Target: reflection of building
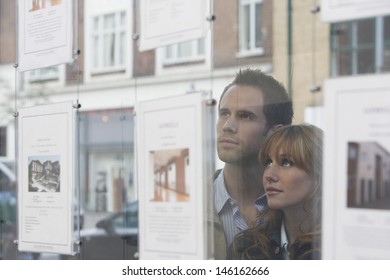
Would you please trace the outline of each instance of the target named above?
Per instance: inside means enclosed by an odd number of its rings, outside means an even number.
[[[154,201],[187,201],[189,197],[189,182],[188,178],[189,154],[189,149],[182,149],[180,150],[174,150],[156,151],[152,152],[153,156],[151,157],[154,167]]]
[[[381,200],[390,197],[390,153],[382,147],[377,142],[366,142],[362,143],[354,142],[350,142],[348,145],[348,207],[382,208],[379,204]]]
[[[123,108],[120,110],[99,110],[80,113],[80,171],[81,196],[85,203],[85,209],[99,212],[114,211],[118,211],[128,202],[136,200],[137,196],[136,188],[133,183],[133,150],[134,142],[133,127],[134,123],[133,112],[130,108]]]

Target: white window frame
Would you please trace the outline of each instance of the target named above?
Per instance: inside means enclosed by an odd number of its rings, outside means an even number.
[[[262,5],[264,1],[262,0],[240,0],[239,3],[239,50],[236,57],[255,56],[264,55],[264,47],[256,47],[256,28],[262,28],[262,26],[256,26],[256,13],[256,4]],[[245,44],[244,43],[245,25],[243,20],[244,16],[244,11],[243,7],[249,5],[250,20],[249,25],[249,48],[244,48],[240,47]]]
[[[202,39],[195,39],[190,41],[174,44],[169,46],[163,47],[163,66],[167,66],[184,63],[190,63],[203,61],[205,60],[206,52],[206,48],[205,44],[206,40],[201,38]],[[180,56],[179,54],[179,50],[180,46],[184,44],[188,44],[188,42],[191,46],[191,54],[188,56]],[[168,58],[167,54],[168,48],[171,48],[172,56]],[[198,51],[201,43],[202,45],[203,43],[202,50],[203,48],[203,53],[199,53]]]
[[[125,10],[121,10],[119,11],[111,12],[103,14],[93,16],[91,19],[91,41],[92,45],[91,60],[91,70],[92,74],[99,74],[103,73],[112,72],[125,71],[127,58],[127,46],[126,42],[128,37],[127,30],[127,21],[129,20],[129,16]],[[104,51],[105,35],[114,33],[114,62],[112,66],[105,66],[104,61],[106,58]],[[105,17],[110,15],[114,15],[114,21],[115,23],[113,29],[104,29],[104,23]],[[94,29],[94,22],[96,18],[99,20],[99,25],[97,30]],[[98,45],[94,47],[94,43],[96,36],[98,39]],[[121,25],[121,17],[123,13],[125,22]],[[122,56],[121,60],[120,53],[121,43],[123,47]],[[94,65],[94,60],[95,62],[97,58],[98,66]],[[121,42],[121,35],[124,34],[123,38],[123,42]]]
[[[37,82],[53,80],[59,80],[60,74],[60,70],[58,65],[54,65],[56,66],[51,66],[43,68],[41,68],[29,71],[29,82]]]

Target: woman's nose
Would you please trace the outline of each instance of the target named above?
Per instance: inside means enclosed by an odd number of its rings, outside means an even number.
[[[278,177],[275,171],[276,171],[275,168],[276,167],[270,166],[269,167],[268,166],[264,172],[264,174],[263,176],[266,181],[271,182],[276,182],[278,179]]]

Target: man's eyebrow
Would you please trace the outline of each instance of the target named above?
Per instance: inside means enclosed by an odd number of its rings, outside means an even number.
[[[220,107],[219,110],[219,112],[224,111],[224,112],[229,111],[231,111],[229,109],[224,107]]]
[[[240,109],[236,111],[239,113],[245,113],[250,114],[256,116],[258,115],[254,112],[254,111],[246,109]]]

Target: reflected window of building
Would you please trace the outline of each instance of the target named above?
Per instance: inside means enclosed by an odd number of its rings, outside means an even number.
[[[205,60],[205,42],[204,38],[199,38],[201,39],[192,40],[171,45],[164,47],[164,54],[163,65],[171,65],[185,63],[197,62]]]
[[[116,109],[80,112],[80,170],[81,196],[86,210],[94,212],[119,212],[128,203],[137,200],[137,193],[133,181],[134,151],[134,123],[132,109]]]
[[[390,70],[390,16],[386,16],[384,19],[384,42],[383,55],[382,53],[383,59],[383,71],[385,72],[389,72]]]
[[[350,75],[387,72],[390,71],[390,16],[382,17],[370,18],[332,24],[331,29],[331,62],[332,66],[331,73],[332,77]]]
[[[96,16],[92,20],[92,40],[93,44],[92,53],[92,67],[94,72],[105,71],[113,71],[124,70],[125,66],[126,54],[126,12],[123,11],[119,12]]]
[[[239,55],[259,55],[264,53],[263,46],[263,19],[262,12],[263,0],[240,0],[239,13]]]
[[[57,66],[49,66],[51,67],[47,67],[33,70],[29,72],[29,81],[32,82],[38,82],[54,80],[58,80],[59,78],[59,67]]]
[[[357,157],[357,151],[356,147],[349,145],[348,150],[348,155],[349,159],[356,159]]]

